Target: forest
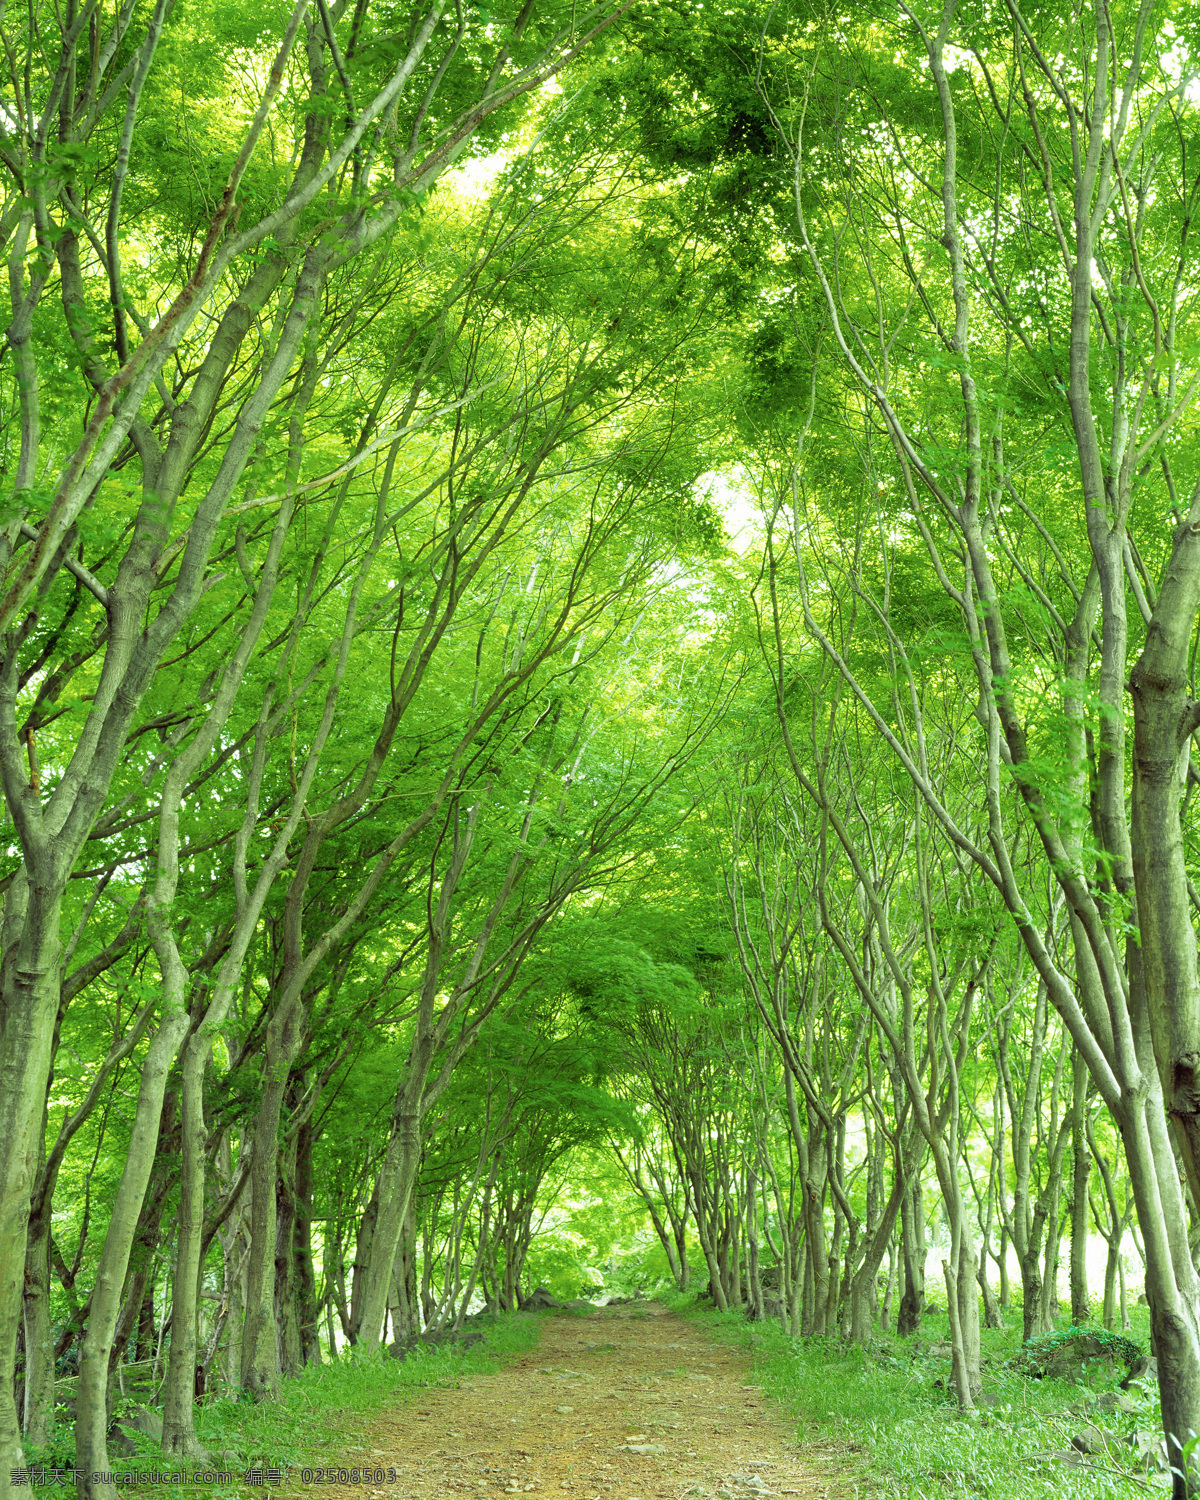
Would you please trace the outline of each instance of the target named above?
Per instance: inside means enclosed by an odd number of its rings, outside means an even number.
[[[919,1338],[932,1302],[947,1326],[947,1402],[977,1417],[989,1328],[1148,1330],[1165,1469],[1129,1486],[1200,1496],[1200,264],[1200,11],[1178,0],[908,1],[680,0],[33,0],[0,8],[0,226],[8,293],[0,384],[0,1500],[33,1456],[70,1449],[82,1500],[113,1500],[113,1420],[132,1390],[161,1410],[163,1452],[202,1458],[197,1417],[214,1398],[268,1404],[305,1372],[521,1307],[541,1283],[562,1299],[665,1285],[779,1330],[796,1350]]]

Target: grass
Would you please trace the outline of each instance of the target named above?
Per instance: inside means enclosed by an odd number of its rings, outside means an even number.
[[[233,1483],[198,1479],[186,1485],[148,1481],[135,1487],[152,1487],[156,1496],[179,1497],[202,1483],[205,1493],[216,1497],[263,1493],[243,1480],[246,1470],[337,1466],[348,1470],[367,1465],[367,1420],[377,1411],[413,1402],[426,1388],[454,1386],[461,1377],[491,1373],[509,1358],[537,1346],[539,1332],[537,1318],[526,1316],[502,1317],[488,1328],[482,1342],[465,1351],[451,1346],[417,1349],[400,1362],[379,1351],[369,1356],[348,1350],[339,1358],[305,1370],[298,1378],[281,1381],[276,1397],[257,1403],[230,1397],[209,1401],[196,1412],[197,1438],[214,1457],[213,1470],[233,1471]],[[135,1436],[139,1451],[127,1458],[112,1458],[114,1475],[172,1474],[184,1466],[152,1442]],[[70,1469],[74,1465],[73,1434],[68,1425],[57,1430],[51,1448],[26,1455],[31,1467]],[[221,1453],[235,1453],[238,1462],[215,1459]],[[202,1465],[187,1463],[189,1473],[200,1473]],[[295,1477],[282,1487],[296,1490]],[[134,1479],[116,1481],[134,1487]]]
[[[900,1500],[1108,1500],[1167,1492],[1167,1475],[1136,1474],[1128,1438],[1135,1428],[1162,1431],[1156,1393],[1143,1397],[1139,1413],[1098,1413],[1088,1409],[1104,1384],[1088,1387],[1057,1380],[1035,1380],[1006,1366],[1020,1345],[1019,1313],[1008,1313],[1009,1329],[983,1331],[984,1389],[1001,1399],[996,1408],[961,1413],[951,1390],[950,1360],[929,1356],[928,1345],[949,1340],[946,1316],[926,1317],[921,1336],[903,1340],[881,1336],[866,1350],[846,1345],[839,1339],[793,1340],[773,1324],[748,1324],[736,1314],[718,1314],[681,1298],[672,1300],[677,1311],[696,1311],[718,1332],[752,1350],[755,1380],[796,1417],[801,1441],[841,1443],[860,1454],[861,1467],[852,1476],[861,1495]],[[1101,1429],[1109,1452],[1090,1456],[1086,1469],[1036,1457],[1048,1450],[1065,1450],[1085,1423]],[[1147,1348],[1149,1341],[1145,1312],[1140,1308],[1131,1336]]]

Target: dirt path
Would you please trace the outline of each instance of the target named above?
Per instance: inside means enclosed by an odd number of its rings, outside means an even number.
[[[371,1421],[368,1442],[369,1463],[395,1470],[395,1480],[368,1492],[395,1500],[442,1500],[450,1496],[531,1493],[591,1500],[682,1500],[686,1497],[804,1496],[808,1500],[842,1500],[855,1490],[838,1471],[838,1451],[802,1450],[787,1419],[746,1381],[749,1367],[745,1354],[710,1340],[694,1322],[674,1316],[655,1303],[635,1303],[581,1317],[543,1317],[539,1346],[496,1374],[464,1378],[458,1389],[430,1389],[415,1403]]]

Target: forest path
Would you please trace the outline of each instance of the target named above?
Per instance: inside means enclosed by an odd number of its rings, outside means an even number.
[[[843,1449],[801,1448],[793,1424],[748,1379],[747,1354],[707,1336],[697,1322],[673,1315],[656,1303],[637,1302],[581,1316],[542,1316],[539,1346],[492,1375],[464,1377],[457,1388],[431,1388],[412,1404],[371,1420],[366,1441],[372,1463],[396,1469],[396,1482],[369,1492],[398,1500],[446,1500],[450,1496],[529,1493],[573,1500],[682,1500],[686,1497],[802,1496],[807,1500],[841,1500],[855,1491],[833,1468]]]

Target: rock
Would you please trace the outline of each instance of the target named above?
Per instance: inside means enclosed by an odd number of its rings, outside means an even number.
[[[565,1309],[576,1312],[593,1312],[598,1310],[596,1304],[588,1300],[580,1298],[581,1299],[573,1299],[561,1304]]]
[[[543,1286],[538,1286],[528,1298],[521,1299],[520,1306],[526,1310],[548,1310],[561,1308],[563,1304],[550,1293],[548,1289]]]
[[[953,1354],[953,1346],[949,1343],[936,1343],[929,1346],[927,1353],[929,1357],[947,1359],[952,1358]]]
[[[943,1310],[938,1304],[931,1302],[926,1302],[924,1309],[924,1314],[930,1316],[938,1316],[942,1314]]]
[[[1084,1464],[1084,1455],[1074,1447],[1063,1450],[1042,1450],[1034,1452],[1029,1455],[1030,1460],[1037,1462],[1048,1462],[1059,1463],[1069,1467],[1076,1467]]]
[[[1152,1466],[1159,1471],[1166,1469],[1167,1461],[1165,1450],[1165,1438],[1161,1432],[1154,1432],[1144,1429],[1136,1429],[1128,1439],[1129,1446],[1133,1448],[1142,1467],[1147,1468]]]
[[[1006,1398],[998,1393],[985,1391],[980,1393],[976,1400],[976,1405],[982,1409],[995,1409],[1005,1404]]]
[[[135,1407],[120,1417],[113,1425],[108,1442],[111,1453],[125,1457],[132,1456],[138,1449],[137,1436],[147,1438],[154,1443],[161,1444],[163,1432],[163,1420],[158,1413],[147,1407]]]
[[[453,1328],[434,1330],[395,1341],[387,1349],[388,1354],[395,1359],[404,1360],[414,1349],[453,1346],[464,1349],[469,1348],[482,1341],[485,1331],[479,1326],[457,1330]]]
[[[779,1298],[766,1294],[762,1299],[762,1318],[768,1320],[778,1319],[782,1311],[782,1304]],[[745,1318],[749,1321],[755,1321],[758,1316],[753,1302],[747,1302],[743,1310]]]
[[[1084,1427],[1071,1438],[1072,1447],[1084,1454],[1101,1453],[1105,1451],[1105,1442],[1101,1430],[1092,1424]]]
[[[1125,1377],[1120,1383],[1121,1389],[1126,1390],[1135,1382],[1158,1381],[1158,1371],[1156,1358],[1143,1355],[1137,1358]]]
[[[121,1418],[121,1424],[127,1428],[131,1427],[157,1443],[161,1444],[163,1432],[163,1419],[158,1413],[147,1407],[136,1407]]]
[[[1044,1363],[1044,1375],[1049,1378],[1071,1381],[1089,1373],[1098,1365],[1108,1370],[1113,1368],[1116,1361],[1110,1352],[1098,1346],[1094,1346],[1085,1339],[1079,1339],[1064,1345],[1054,1352]]]
[[[1127,1414],[1137,1414],[1141,1409],[1140,1404],[1120,1392],[1105,1392],[1098,1396],[1093,1404],[1093,1409],[1098,1412],[1117,1412]]]
[[[1132,1341],[1110,1333],[1102,1328],[1072,1328],[1061,1334],[1044,1335],[1028,1341],[1010,1363],[1028,1376],[1092,1383],[1098,1375],[1114,1373],[1122,1368],[1129,1369],[1141,1352]]]

